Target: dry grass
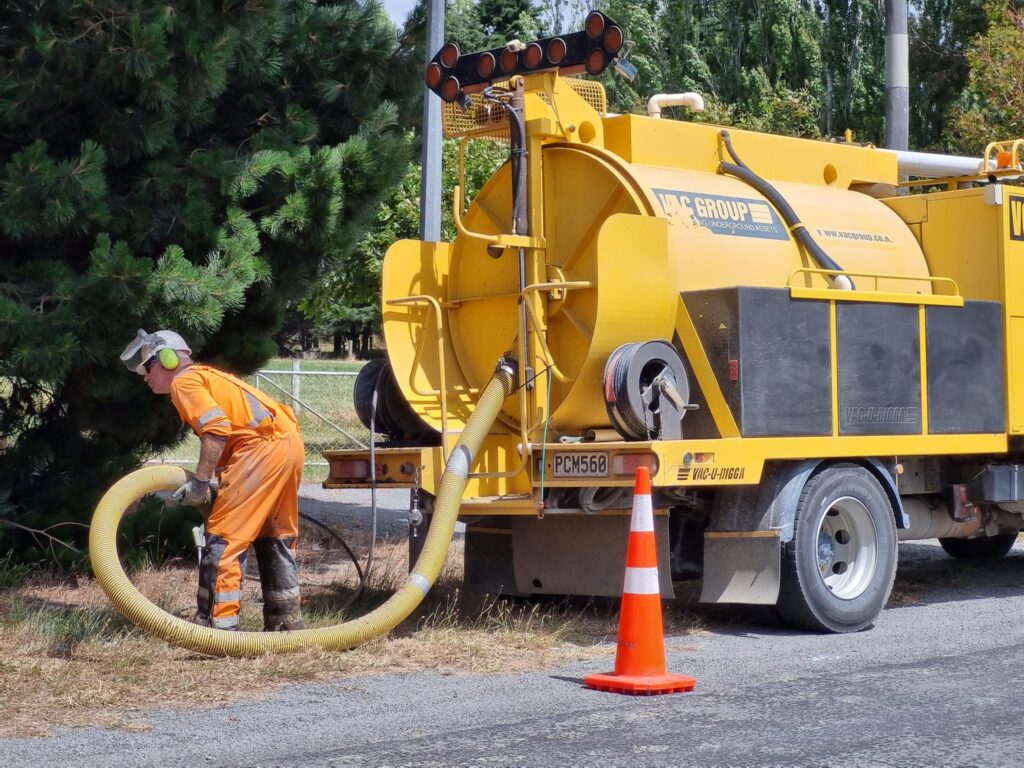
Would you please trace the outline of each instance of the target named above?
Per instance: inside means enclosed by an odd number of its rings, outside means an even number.
[[[601,659],[604,667],[612,662],[613,648],[602,644],[617,633],[617,608],[614,600],[516,600],[465,592],[458,587],[462,577],[461,543],[455,542],[438,583],[417,611],[390,635],[348,652],[327,652],[317,648],[283,656],[269,655],[250,659],[212,658],[177,648],[142,634],[116,613],[96,583],[85,579],[70,582],[50,576],[14,573],[16,583],[0,590],[0,712],[0,738],[40,736],[59,726],[97,726],[145,730],[141,711],[171,707],[215,707],[235,700],[258,697],[283,684],[325,681],[360,675],[431,670],[444,674],[493,674],[541,669],[580,659]],[[385,600],[407,574],[406,542],[379,542],[367,591],[349,608],[343,608],[355,592],[356,574],[347,556],[310,532],[300,553],[306,626],[326,626],[365,612]],[[141,591],[166,610],[186,618],[194,612],[195,568],[182,562],[158,569],[148,569],[132,576]],[[666,631],[676,635],[698,630],[690,601],[675,601],[665,615]],[[244,583],[242,629],[261,628],[258,579],[250,576]],[[367,541],[348,542],[364,558]]]

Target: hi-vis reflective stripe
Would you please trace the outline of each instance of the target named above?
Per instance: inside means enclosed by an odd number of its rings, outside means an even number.
[[[634,506],[631,518],[630,532],[653,532],[654,530],[652,497],[647,494],[639,494],[634,497]]]
[[[243,390],[243,393],[248,403],[253,414],[253,419],[249,422],[247,426],[252,427],[257,427],[265,419],[271,415],[271,412],[264,407],[252,394]]]
[[[241,591],[234,591],[216,592],[214,596],[214,601],[218,603],[237,601],[240,600],[241,595]]]
[[[206,425],[207,423],[216,418],[225,418],[225,412],[218,406],[214,406],[200,416],[197,421],[200,428]]]
[[[239,622],[238,614],[233,616],[219,618],[217,617],[212,618],[211,623],[214,628],[221,629],[232,629],[237,627]]]
[[[658,575],[657,567],[634,568],[626,567],[623,594],[643,595],[648,594],[660,594]]]

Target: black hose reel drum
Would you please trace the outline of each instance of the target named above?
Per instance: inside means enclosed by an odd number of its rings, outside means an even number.
[[[674,347],[666,340],[622,344],[609,356],[604,369],[603,386],[607,412],[613,426],[625,439],[646,440],[656,439],[665,440],[682,439],[682,419],[686,411],[697,407],[689,404],[689,383],[681,357]]]

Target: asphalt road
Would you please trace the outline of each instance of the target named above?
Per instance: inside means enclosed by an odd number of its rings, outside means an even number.
[[[157,711],[138,716],[150,731],[63,730],[43,739],[0,741],[0,765],[14,766],[568,766],[1018,766],[1023,764],[1024,652],[1024,543],[996,564],[968,564],[948,559],[934,542],[902,544],[896,603],[887,608],[874,629],[854,635],[815,635],[788,631],[760,612],[713,607],[704,611],[708,632],[667,640],[669,669],[699,678],[694,693],[637,698],[583,689],[583,675],[612,668],[615,648],[609,644],[606,661],[575,664],[538,673],[483,677],[419,673],[361,678],[281,689],[267,700],[239,703],[208,711]]]

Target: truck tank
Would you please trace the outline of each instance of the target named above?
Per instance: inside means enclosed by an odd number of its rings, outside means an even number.
[[[826,276],[805,270],[817,268],[763,193],[719,170],[724,153],[720,127],[628,115],[606,117],[591,109],[570,134],[578,140],[543,142],[529,170],[541,176],[542,203],[532,199],[533,233],[546,243],[542,281],[577,287],[543,290],[547,351],[562,377],[551,382],[549,428],[561,436],[609,426],[602,393],[602,370],[612,350],[630,341],[672,338],[679,293],[741,285],[780,288],[794,286],[827,287]],[[383,269],[384,334],[398,383],[414,410],[431,426],[441,429],[436,317],[426,318],[424,306],[397,306],[389,302],[418,294],[436,296],[442,314],[450,428],[456,427],[502,354],[515,349],[519,328],[519,266],[514,249],[496,250],[484,237],[508,232],[512,214],[512,169],[508,162],[495,173],[468,208],[460,233],[451,245],[401,241],[388,252]],[[897,182],[896,156],[869,147],[810,141],[731,130],[731,142],[746,164],[775,187],[830,256],[857,280],[856,273],[919,278],[863,277],[860,287],[884,292],[930,294],[929,270],[920,245],[902,219],[882,202],[850,188]],[[506,430],[518,431],[520,415],[511,399],[502,415]],[[562,91],[594,84],[562,80]]]
[[[619,595],[622,588],[630,490],[641,467],[651,475],[660,593],[670,597],[673,579],[700,576],[702,602],[772,605],[793,626],[836,632],[865,630],[878,617],[893,587],[898,541],[935,535],[953,557],[1003,556],[1024,524],[1024,357],[1017,354],[1024,329],[1024,190],[1012,184],[1024,170],[1024,140],[992,142],[981,159],[894,152],[844,141],[802,140],[657,117],[669,94],[652,98],[647,116],[609,114],[601,85],[571,77],[582,70],[596,76],[617,60],[625,32],[596,10],[579,33],[464,55],[447,42],[427,67],[426,85],[443,99],[448,136],[509,141],[510,161],[498,169],[466,208],[455,194],[457,235],[451,243],[399,242],[388,251],[382,270],[383,329],[393,378],[382,402],[409,402],[411,420],[434,427],[429,437],[388,410],[387,439],[366,450],[331,452],[328,488],[386,485],[411,489],[411,529],[455,503],[438,488],[453,471],[467,480],[458,511],[465,524],[465,582],[469,588],[503,594]],[[471,464],[451,443],[476,429],[464,427],[483,389],[512,370],[517,382],[507,398],[486,412],[499,414]]]

